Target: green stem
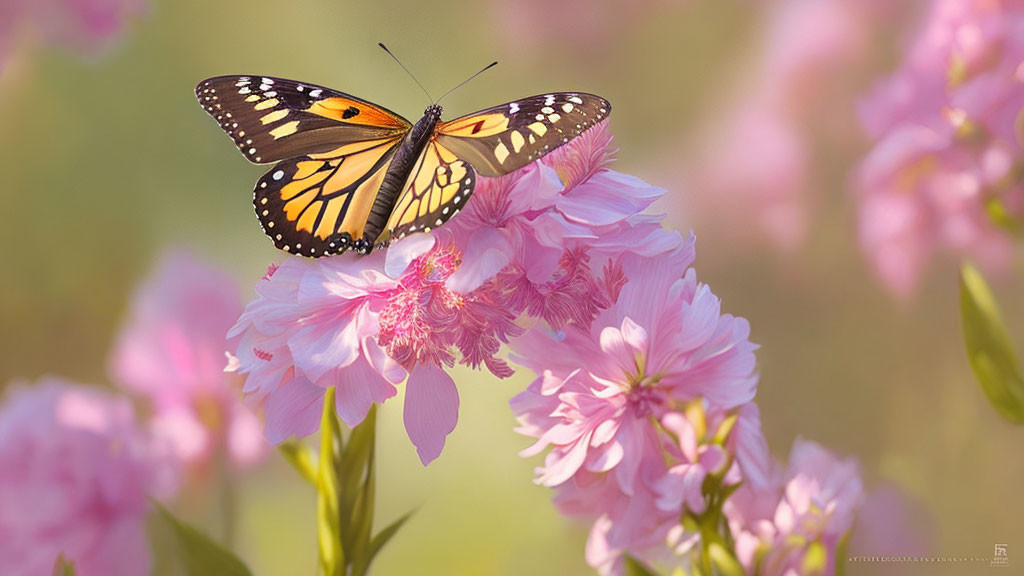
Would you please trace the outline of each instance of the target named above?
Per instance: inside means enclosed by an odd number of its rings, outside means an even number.
[[[326,391],[320,429],[321,437],[317,482],[318,493],[317,510],[319,561],[319,573],[323,576],[344,576],[345,557],[341,538],[339,508],[339,484],[337,460],[342,448],[342,440],[339,426],[335,412],[335,390],[332,386]]]

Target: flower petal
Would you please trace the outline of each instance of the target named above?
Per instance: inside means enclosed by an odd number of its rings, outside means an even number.
[[[454,430],[458,416],[459,399],[455,384],[451,377],[437,365],[418,365],[410,375],[407,383],[403,418],[409,438],[417,448],[417,452],[423,464],[428,464],[439,456],[444,446],[446,436]]]
[[[267,440],[273,444],[279,444],[292,435],[303,438],[318,430],[325,390],[298,376],[283,384],[268,396],[265,407],[265,433]]]

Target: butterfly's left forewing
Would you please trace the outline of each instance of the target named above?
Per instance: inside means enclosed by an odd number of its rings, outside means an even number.
[[[386,109],[350,95],[317,85],[279,78],[259,76],[220,76],[201,81],[195,91],[199,102],[233,140],[248,160],[258,164],[271,163],[307,154],[324,153],[346,144],[402,136],[409,130],[410,124],[402,117]]]
[[[417,161],[402,191],[398,197],[387,225],[387,239],[391,241],[399,240],[410,233],[427,232],[443,224],[461,210],[472,193],[475,182],[475,172],[471,165],[437,142],[429,142]]]
[[[441,124],[437,129],[437,143],[471,164],[481,175],[493,177],[507,174],[526,165],[568,142],[589,128],[607,118],[611,108],[608,101],[593,94],[564,92],[533,96],[488,109]]]

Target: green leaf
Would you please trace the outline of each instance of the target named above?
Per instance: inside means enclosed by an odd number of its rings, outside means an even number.
[[[725,576],[744,576],[745,572],[742,566],[733,554],[724,545],[719,542],[711,542],[708,548],[708,553],[717,574]]]
[[[170,527],[175,539],[178,555],[188,576],[205,576],[213,574],[220,576],[252,576],[251,572],[241,560],[231,552],[218,544],[197,529],[178,519],[159,503],[153,502],[159,517]]]
[[[339,501],[343,546],[350,556],[349,560],[355,567],[366,563],[366,555],[370,541],[373,521],[375,492],[374,457],[376,408],[374,404],[363,421],[353,429],[339,463],[338,476],[341,484],[340,501]]]
[[[337,476],[337,455],[341,448],[341,438],[340,429],[335,412],[335,390],[332,386],[325,393],[321,425],[321,442],[316,486],[318,491],[317,510],[317,526],[320,572],[321,576],[342,576],[345,571],[345,560],[340,528],[339,503],[339,480]]]
[[[75,568],[73,562],[69,561],[62,553],[57,556],[52,572],[52,576],[75,576]]]
[[[388,542],[413,515],[417,511],[413,510],[398,518],[374,536],[370,542],[366,559],[365,564],[361,566],[357,565],[354,573],[358,575],[365,574],[375,557]]]
[[[638,560],[629,555],[624,555],[624,576],[658,576],[654,571]]]
[[[969,262],[961,266],[961,309],[965,341],[968,358],[975,376],[992,404],[1003,417],[1016,424],[1024,424],[1024,379],[1007,330],[1003,322],[994,297],[981,274]]]
[[[279,446],[279,450],[282,455],[300,474],[305,479],[316,487],[317,481],[317,470],[316,463],[314,459],[313,452],[300,443],[295,441],[283,443]]]

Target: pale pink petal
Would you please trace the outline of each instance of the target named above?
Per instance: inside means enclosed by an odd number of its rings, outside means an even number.
[[[273,444],[279,444],[291,436],[302,437],[308,436],[318,429],[322,413],[323,399],[325,390],[303,378],[296,377],[281,386],[267,397],[265,406],[266,436],[268,441]]]
[[[439,367],[431,365],[419,365],[412,371],[406,384],[406,393],[403,418],[409,438],[416,447],[421,461],[425,466],[439,456],[444,446],[446,436],[454,430],[458,418],[459,398],[454,382],[448,374]]]
[[[339,372],[336,378],[336,408],[338,415],[349,427],[353,428],[362,422],[373,403],[381,403],[397,394],[397,388],[380,375],[365,359],[359,358],[345,372]]]

